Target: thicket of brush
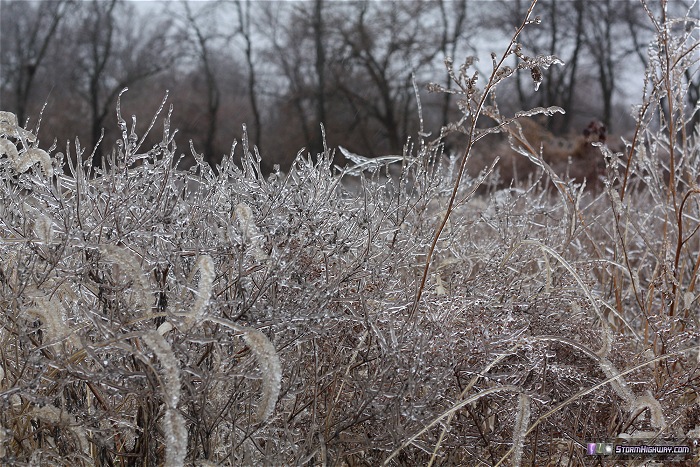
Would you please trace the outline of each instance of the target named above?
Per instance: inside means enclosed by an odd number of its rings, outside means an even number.
[[[214,169],[191,149],[199,163],[190,170],[179,170],[174,133],[160,111],[145,133],[164,122],[162,143],[146,151],[135,125],[119,118],[123,139],[102,167],[92,167],[90,154],[76,142],[63,153],[39,148],[39,141],[7,112],[0,115],[0,460],[3,465],[399,465],[584,465],[586,442],[671,439],[689,446],[700,437],[699,362],[700,301],[696,286],[700,264],[700,128],[688,126],[698,108],[688,107],[683,73],[698,73],[698,20],[649,16],[659,34],[650,47],[643,102],[636,110],[637,130],[622,154],[600,148],[607,168],[603,191],[592,192],[554,173],[518,129],[517,117],[559,110],[537,109],[513,116],[500,115],[493,93],[500,82],[518,71],[504,66],[517,53],[523,70],[539,85],[542,68],[557,64],[554,57],[528,57],[516,40],[522,28],[538,26],[531,9],[501,58],[494,56],[493,75],[480,87],[468,61],[452,72],[464,117],[446,130],[464,132],[467,153],[450,158],[442,154],[441,138],[422,136],[407,144],[403,160],[385,159],[350,170],[333,167],[331,149],[311,158],[300,152],[290,172],[261,176],[259,155],[244,140]],[[466,159],[478,140],[494,130],[507,132],[515,149],[542,168],[535,182],[497,191],[490,169],[476,180],[463,176]],[[400,177],[388,176],[388,164],[401,165]],[[345,188],[348,177],[359,179],[356,190]]]

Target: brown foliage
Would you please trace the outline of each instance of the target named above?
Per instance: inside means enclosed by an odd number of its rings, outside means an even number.
[[[545,128],[541,122],[533,118],[523,118],[518,120],[526,141],[537,151],[541,150],[542,158],[558,174],[566,179],[572,179],[580,183],[585,179],[588,186],[594,187],[599,184],[599,177],[605,174],[605,161],[600,149],[594,143],[610,144],[605,126],[594,119],[579,135],[557,136]],[[505,136],[489,138],[474,155],[470,164],[470,172],[474,174],[483,168],[496,156],[500,157],[498,168],[502,183],[507,185],[512,180],[520,181],[525,180],[536,172],[538,166],[512,149]],[[612,147],[613,151],[621,149]]]

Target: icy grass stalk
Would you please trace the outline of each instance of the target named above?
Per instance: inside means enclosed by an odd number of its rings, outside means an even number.
[[[560,262],[572,275],[582,291],[591,304],[601,324],[603,334],[602,339],[603,343],[601,348],[595,353],[603,357],[608,355],[611,349],[612,337],[612,332],[606,318],[599,308],[596,300],[581,278],[572,266],[560,255],[552,248],[536,240],[522,240],[511,249],[501,262],[500,268],[502,268],[515,251],[522,245],[527,244],[537,246],[545,252],[549,254]],[[544,264],[548,264],[547,259]],[[547,274],[550,274],[548,270]]]
[[[481,371],[474,376],[460,394],[460,399],[464,398],[469,391],[470,391],[480,378],[487,374],[492,368],[508,356],[509,356],[519,348],[519,345],[515,345],[508,351],[500,355],[493,360]],[[449,413],[449,415],[433,451],[428,467],[432,467],[432,466],[436,460],[438,451],[446,436],[447,431],[454,417],[455,412]]]
[[[47,215],[40,214],[35,221],[34,226],[34,231],[40,241],[47,245],[50,244],[53,239],[53,221]]]
[[[105,260],[117,263],[126,275],[132,280],[136,298],[137,304],[144,313],[150,312],[151,306],[151,301],[149,297],[151,289],[148,278],[139,263],[137,255],[125,248],[110,244],[106,245],[100,245],[99,250]]]
[[[53,405],[46,405],[39,408],[34,408],[30,413],[31,417],[52,425],[68,430],[73,433],[80,446],[80,450],[89,456],[89,444],[87,438],[85,429],[81,425],[74,416]]]
[[[528,435],[549,417],[558,412],[575,401],[602,388],[609,383],[613,383],[620,378],[628,374],[652,364],[660,362],[669,358],[691,353],[696,350],[696,347],[690,347],[662,355],[625,370],[613,378],[609,378],[591,387],[583,389],[579,391],[567,399],[540,416],[528,429],[525,435]],[[497,465],[501,465],[513,450],[512,446],[504,455]]]
[[[634,419],[636,414],[640,413],[647,409],[649,409],[651,417],[650,418],[651,426],[659,432],[635,432],[634,435],[637,438],[653,438],[657,437],[659,433],[667,428],[667,423],[663,414],[663,410],[658,400],[653,397],[649,390],[647,394],[637,397],[632,410]]]
[[[415,434],[409,437],[395,450],[385,459],[382,465],[388,465],[391,460],[395,457],[405,448],[411,444],[419,437],[441,421],[467,405],[489,395],[504,392],[512,392],[519,393],[522,391],[518,386],[510,385],[497,387],[484,390],[472,396],[462,400],[455,404],[449,409],[434,419]]]
[[[45,175],[49,177],[53,176],[53,170],[51,158],[47,152],[38,148],[30,148],[20,153],[12,142],[4,138],[0,138],[0,156],[7,155],[14,169],[19,173],[24,173],[37,162],[40,164]]]
[[[6,155],[9,159],[13,167],[17,172],[22,173],[26,171],[36,163],[39,163],[45,175],[49,177],[53,176],[53,170],[51,158],[47,152],[41,149],[27,146],[27,142],[34,142],[36,138],[34,134],[20,127],[17,123],[16,116],[10,112],[0,112],[0,156]],[[25,149],[19,152],[14,143],[7,139],[7,137],[15,138],[21,141]]]
[[[256,359],[260,367],[262,379],[262,395],[256,416],[256,422],[261,423],[269,419],[273,412],[280,393],[282,373],[280,358],[274,346],[265,334],[255,329],[241,326],[227,320],[211,317],[205,317],[206,320],[219,324],[243,333],[243,339],[250,348]]]
[[[532,340],[546,342],[557,342],[574,348],[580,351],[591,359],[595,360],[599,367],[607,377],[613,389],[625,402],[627,409],[631,409],[635,404],[636,399],[632,391],[622,377],[623,374],[605,357],[600,355],[582,344],[566,338],[558,336],[536,336]]]
[[[254,353],[260,366],[263,377],[263,391],[256,417],[258,423],[266,421],[272,414],[280,392],[281,386],[281,364],[275,348],[265,334],[255,329],[246,329],[243,337],[245,341]]]
[[[198,257],[188,279],[189,284],[193,282],[195,273],[199,272],[199,278],[197,290],[195,291],[196,299],[191,311],[185,313],[185,324],[183,331],[191,328],[202,320],[204,316],[204,311],[208,303],[211,296],[215,275],[215,268],[214,263],[211,257],[207,255],[203,255]],[[164,334],[169,329],[165,328]]]
[[[259,233],[255,225],[251,208],[246,203],[240,203],[235,207],[235,212],[243,237],[244,242],[253,238]]]
[[[164,378],[163,382],[165,387],[166,396],[166,402],[169,407],[175,408],[179,402],[180,394],[180,379],[179,366],[170,346],[160,334],[154,331],[149,331],[141,337],[146,344],[154,353],[161,363],[163,369],[162,373]]]
[[[184,418],[177,409],[168,407],[163,417],[163,426],[166,437],[166,450],[165,465],[176,467],[185,465],[185,461],[187,450],[188,436]]]
[[[260,232],[256,225],[251,208],[246,203],[239,203],[236,207],[234,212],[238,222],[241,233],[240,243],[243,245],[250,245],[253,256],[260,261],[267,259],[267,256],[261,248],[260,243]]]
[[[42,322],[44,331],[46,334],[46,340],[55,344],[66,338],[76,348],[81,346],[79,340],[63,316],[58,304],[56,300],[52,300],[47,297],[38,297],[34,299],[34,306],[26,308],[26,313],[38,317]],[[58,348],[54,344],[53,348]]]
[[[40,164],[44,174],[48,177],[53,177],[53,169],[51,159],[47,152],[38,148],[30,148],[20,154],[12,160],[15,170],[20,173],[24,173],[37,162]]]
[[[512,458],[513,458],[512,465],[515,467],[520,467],[522,461],[523,449],[531,413],[531,400],[529,396],[523,393],[521,393],[518,398],[518,409],[516,415],[515,423],[513,431],[513,441],[512,445],[514,450]]]
[[[177,409],[180,397],[180,375],[178,362],[168,342],[157,331],[150,331],[142,336],[142,340],[154,353],[161,363],[166,406],[166,410],[163,420],[163,425],[166,436],[166,458],[165,465],[172,466],[183,466],[187,450],[187,432],[184,419]]]
[[[500,80],[513,73],[505,64],[506,60],[514,53],[518,38],[527,25],[532,24],[530,18],[534,10],[537,0],[532,0],[523,21],[513,35],[507,49],[502,55],[499,61],[496,60],[496,54],[492,53],[493,68],[490,76],[482,91],[477,86],[478,71],[469,78],[467,71],[473,60],[468,60],[460,70],[459,78],[454,74],[452,58],[446,58],[445,61],[450,78],[461,90],[456,93],[464,95],[460,105],[463,115],[461,122],[467,121],[466,140],[467,146],[462,155],[456,178],[453,183],[451,192],[442,221],[435,230],[432,240],[426,254],[425,263],[420,281],[408,316],[414,317],[419,307],[421,298],[426,285],[433,256],[435,252],[440,238],[455,207],[462,180],[466,172],[467,163],[471,156],[474,145],[484,134],[479,135],[477,129],[477,123],[482,115],[492,116],[493,112],[487,110],[487,100],[495,96],[495,90]],[[430,85],[429,89],[445,92],[452,92],[438,85]],[[522,67],[534,69],[536,65],[535,61],[529,61]],[[484,180],[480,179],[479,183],[473,187],[470,197]],[[498,160],[496,157],[488,173],[493,170]],[[536,113],[541,113],[538,109],[532,109]],[[499,131],[499,124],[493,131]]]
[[[18,124],[16,116],[14,113],[5,111],[0,111],[0,136],[7,136],[31,142],[35,142],[36,137],[30,132],[21,128]]]

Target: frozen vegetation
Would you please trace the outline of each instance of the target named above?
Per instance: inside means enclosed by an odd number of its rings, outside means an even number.
[[[123,137],[102,167],[92,167],[90,152],[78,144],[41,150],[35,130],[27,130],[8,112],[0,113],[0,459],[3,465],[551,465],[586,465],[585,442],[671,439],[689,446],[700,437],[698,350],[700,300],[696,287],[700,265],[700,129],[689,125],[698,109],[687,105],[684,72],[698,73],[697,21],[668,19],[657,21],[658,39],[650,45],[645,95],[634,112],[638,129],[621,154],[599,147],[607,167],[601,190],[593,191],[557,175],[522,136],[517,118],[501,115],[492,97],[498,84],[516,71],[503,64],[515,54],[538,86],[542,67],[557,66],[555,57],[527,57],[517,44],[517,33],[482,87],[473,77],[469,62],[452,72],[464,117],[446,130],[464,132],[467,154],[443,155],[441,137],[421,135],[406,144],[404,157],[342,168],[333,166],[333,149],[317,155],[300,154],[287,173],[260,174],[260,157],[244,138],[217,167],[210,167],[192,147],[197,165],[181,170],[168,112],[161,109],[145,133],[162,131],[162,141],[148,150],[134,120],[127,124],[117,107]],[[541,167],[535,181],[499,190],[488,167],[476,180],[464,175],[465,158],[483,135],[497,130],[508,134],[513,147]],[[521,115],[558,112],[552,108],[529,111]],[[518,32],[536,21],[529,16]]]

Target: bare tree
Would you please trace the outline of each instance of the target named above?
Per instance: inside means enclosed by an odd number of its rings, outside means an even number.
[[[326,60],[324,42],[325,36],[323,10],[323,0],[315,0],[314,4],[313,27],[313,33],[315,45],[315,68],[317,81],[316,104],[316,118],[318,122],[326,123],[326,105],[325,101],[326,85]],[[315,152],[321,152],[321,145],[317,142],[312,149]]]
[[[260,112],[258,103],[257,78],[255,65],[253,60],[252,49],[254,40],[253,35],[251,15],[251,1],[242,2],[241,0],[235,1],[238,19],[238,27],[235,34],[240,36],[243,40],[245,57],[248,68],[248,79],[247,81],[249,98],[254,121],[254,144],[260,148],[261,143],[261,132],[262,128]]]
[[[543,75],[543,85],[536,94],[530,83],[532,80],[529,74],[522,73],[515,81],[520,108],[539,106],[558,105],[568,110],[566,114],[550,121],[553,131],[563,133],[569,130],[571,123],[572,110],[578,89],[577,85],[581,77],[580,72],[582,63],[585,59],[585,3],[581,0],[568,1],[556,0],[543,0],[538,3],[536,12],[542,17],[541,24],[525,30],[521,40],[526,45],[528,55],[555,55],[564,61],[565,67],[554,66],[542,71]],[[522,20],[518,16],[522,11],[523,3],[519,0],[513,3],[506,1],[501,4],[507,14],[492,17],[491,25],[508,33],[513,25]],[[518,57],[514,56],[515,60],[519,61]]]
[[[67,15],[76,4],[75,0],[60,0],[35,3],[15,1],[2,1],[0,5],[2,12],[0,23],[0,30],[2,30],[0,51],[3,80],[3,94],[12,95],[13,107],[5,107],[9,110],[14,110],[20,122],[24,122],[27,116],[28,103],[32,94],[36,76],[42,66],[49,50],[51,42],[59,31],[59,26]]]
[[[181,33],[190,46],[189,53],[196,61],[205,81],[207,101],[206,108],[207,121],[204,148],[205,155],[210,158],[214,156],[218,116],[221,100],[220,89],[216,71],[217,61],[214,57],[215,43],[223,38],[222,34],[217,31],[214,26],[216,22],[215,18],[220,10],[220,2],[212,2],[194,12],[190,1],[182,0],[185,13]]]
[[[574,99],[576,95],[577,83],[580,78],[578,73],[581,55],[583,50],[585,29],[584,15],[585,3],[583,0],[574,0],[571,5],[572,10],[570,12],[573,16],[572,24],[574,28],[573,41],[573,49],[569,58],[569,66],[560,73],[555,88],[560,95],[559,104],[562,108],[569,109],[573,107]],[[570,129],[573,112],[567,112],[562,116],[561,125],[557,130],[562,133]]]
[[[623,69],[624,59],[633,51],[628,47],[621,46],[625,35],[624,21],[619,14],[619,1],[601,0],[594,2],[589,2],[586,7],[587,14],[586,41],[589,53],[594,60],[597,71],[597,76],[602,98],[602,112],[601,119],[606,125],[610,126],[612,122],[612,104],[618,76]]]
[[[282,68],[282,75],[287,79],[288,93],[282,100],[287,101],[296,112],[296,116],[304,136],[304,142],[312,153],[317,154],[324,149],[319,124],[331,125],[328,115],[328,68],[327,53],[335,49],[327,27],[328,16],[333,7],[322,0],[315,0],[311,2],[300,2],[279,14],[271,15],[269,10],[268,17],[274,17],[277,25],[282,27],[281,34],[273,33],[272,60]]]
[[[634,2],[625,2],[620,5],[624,9],[622,15],[624,19],[627,32],[631,41],[632,52],[635,54],[642,66],[646,69],[648,64],[646,55],[648,42],[653,35],[653,29],[646,18],[639,14],[635,14],[635,10],[639,9],[639,5]]]
[[[440,50],[442,35],[430,20],[436,16],[436,4],[420,2],[392,3],[361,2],[347,5],[349,12],[339,8],[334,19],[334,29],[340,34],[341,48],[335,55],[334,77],[339,88],[351,103],[361,108],[368,116],[379,124],[386,138],[389,151],[400,152],[405,139],[408,119],[412,118],[411,103],[415,98],[412,87],[412,74],[432,63]]]
[[[438,1],[442,30],[440,42],[440,50],[445,58],[449,57],[454,59],[463,38],[464,39],[467,31],[474,32],[473,28],[477,27],[476,23],[467,25],[467,0],[463,0],[446,2],[443,0]],[[450,122],[449,113],[451,105],[452,95],[449,91],[443,94],[443,104],[441,110],[441,126],[445,126]],[[446,89],[451,90],[454,84],[448,73],[446,77]],[[462,49],[459,53],[465,53]]]
[[[280,79],[282,86],[267,91],[269,95],[275,102],[274,107],[293,110],[294,115],[287,115],[285,119],[287,127],[293,127],[300,132],[305,144],[312,140],[312,124],[309,119],[310,111],[309,103],[311,98],[313,85],[306,70],[309,65],[309,49],[306,43],[306,29],[305,19],[311,17],[306,10],[307,3],[296,3],[284,9],[284,4],[264,3],[262,11],[265,24],[259,31],[267,37],[269,44],[267,50],[263,52],[266,61],[276,67],[276,78]]]
[[[634,53],[644,61],[646,41],[650,32],[643,19],[644,10],[639,3],[627,0],[586,2],[582,0],[539,0],[536,11],[541,18],[541,24],[525,31],[521,39],[529,55],[557,55],[564,63],[564,67],[556,66],[543,71],[543,84],[538,93],[523,86],[521,80],[516,80],[520,108],[555,105],[563,107],[568,113],[550,120],[550,129],[556,133],[565,133],[571,129],[572,121],[583,110],[599,113],[599,118],[607,124],[611,125],[615,99],[620,95],[619,82],[620,76],[629,71],[628,57]],[[500,3],[501,8],[491,16],[490,25],[499,28],[505,32],[510,30],[522,5],[520,0],[513,2],[507,0]],[[599,104],[592,98],[591,91],[599,100]],[[520,76],[526,81],[530,81],[530,76]]]
[[[416,72],[420,84],[420,73],[440,65],[435,59],[450,54],[462,54],[471,22],[467,13],[468,2],[361,2],[343,3],[318,0],[313,2],[267,3],[263,6],[264,22],[260,31],[270,45],[263,53],[266,64],[275,66],[269,78],[275,85],[267,88],[276,110],[268,123],[282,131],[274,131],[277,138],[283,132],[295,131],[299,138],[316,153],[323,147],[317,125],[323,121],[334,140],[369,155],[390,151],[400,151],[407,136],[417,125],[412,77]],[[440,123],[446,120],[452,98],[440,96]]]
[[[124,89],[159,73],[171,67],[174,57],[169,46],[168,38],[169,22],[153,22],[151,18],[137,15],[134,11],[134,5],[118,0],[102,1],[97,0],[84,4],[71,23],[71,32],[75,48],[73,55],[76,65],[73,69],[73,79],[78,95],[87,103],[90,113],[92,146],[96,148],[93,163],[98,166],[102,163],[102,149],[97,147],[107,116],[113,112],[117,95]],[[134,25],[134,19],[141,21]]]

